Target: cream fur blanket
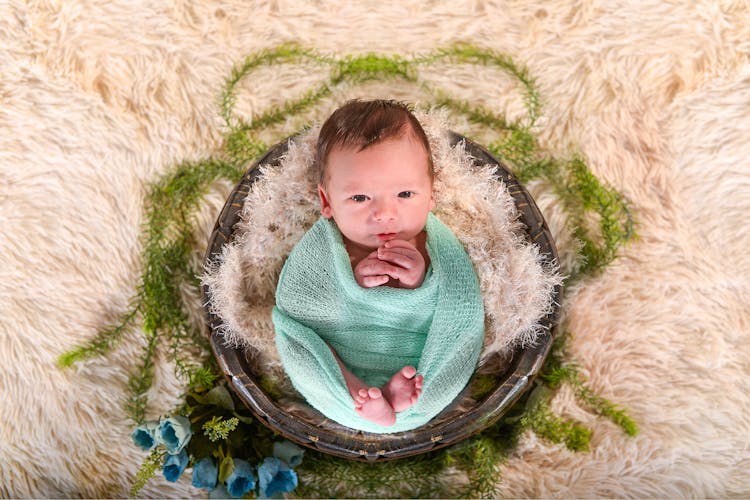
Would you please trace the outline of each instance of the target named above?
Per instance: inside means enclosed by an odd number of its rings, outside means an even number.
[[[573,453],[528,435],[501,471],[503,496],[725,497],[750,495],[750,310],[747,298],[750,293],[750,140],[750,7],[745,1],[605,2],[556,0],[548,3],[471,1],[430,2],[268,1],[145,2],[120,1],[0,3],[0,281],[0,396],[0,496],[124,496],[143,454],[129,443],[130,427],[120,408],[128,371],[142,341],[134,336],[111,355],[62,372],[55,364],[57,355],[87,340],[125,310],[140,271],[140,232],[146,187],[176,163],[205,157],[222,148],[218,98],[233,65],[250,52],[288,40],[341,56],[371,51],[408,55],[463,40],[506,53],[529,68],[544,98],[544,119],[537,131],[543,145],[557,155],[580,151],[595,174],[630,199],[638,221],[639,240],[621,249],[620,258],[601,275],[567,290],[564,321],[574,334],[571,347],[596,391],[629,409],[642,431],[635,439],[580,409],[566,389],[555,398],[555,411],[581,419],[595,430],[591,453]],[[237,111],[249,116],[309,89],[318,77],[308,69],[289,67],[261,71],[244,84]],[[521,109],[501,76],[446,66],[431,78],[463,98],[512,115]],[[330,109],[347,96],[388,96],[418,101],[425,97],[409,83],[398,82],[363,85],[325,104]],[[164,413],[171,410],[181,390],[167,363],[160,363],[152,396]],[[563,251],[571,246],[563,230],[562,213],[551,197],[535,192]],[[156,477],[141,494],[152,496],[196,496],[187,479],[173,486]],[[204,239],[230,186],[221,185],[211,194],[199,219]]]

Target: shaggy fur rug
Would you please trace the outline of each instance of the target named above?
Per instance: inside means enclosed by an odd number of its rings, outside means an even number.
[[[129,369],[145,341],[135,334],[105,358],[95,358],[62,371],[56,357],[91,338],[125,311],[139,275],[144,201],[149,185],[177,163],[206,157],[223,148],[219,96],[232,67],[253,51],[288,41],[340,56],[371,51],[407,56],[461,41],[502,52],[528,67],[543,97],[543,117],[535,131],[544,147],[556,155],[581,154],[596,176],[625,195],[634,211],[639,239],[621,248],[618,259],[602,273],[566,290],[564,320],[572,336],[571,349],[595,391],[628,409],[642,431],[631,439],[612,423],[583,411],[564,387],[553,402],[556,412],[579,419],[595,430],[590,453],[575,453],[527,435],[501,470],[501,495],[519,497],[725,497],[750,495],[750,309],[746,298],[750,293],[750,159],[750,6],[743,1],[635,2],[556,1],[544,3],[460,0],[437,2],[263,1],[150,2],[117,0],[90,2],[5,2],[0,5],[0,261],[0,338],[2,414],[0,424],[0,497],[125,496],[143,453],[130,444],[130,425],[121,408]],[[507,78],[489,71],[444,65],[429,78],[461,98],[511,116],[523,111]],[[236,110],[247,118],[308,90],[321,78],[313,69],[288,65],[259,71],[243,85]],[[380,82],[343,90],[324,104],[323,115],[346,97],[385,96],[420,101],[425,95],[408,82]],[[155,414],[172,410],[182,389],[167,362],[162,362],[151,395]],[[186,478],[174,485],[157,476],[141,493],[147,496],[199,496]],[[198,219],[204,240],[231,186],[221,184],[210,194]],[[552,199],[538,192],[538,201],[563,247],[566,239]]]

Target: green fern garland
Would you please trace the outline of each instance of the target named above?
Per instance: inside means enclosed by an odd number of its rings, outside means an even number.
[[[375,80],[400,80],[414,84],[432,96],[432,105],[442,107],[486,129],[497,138],[487,148],[511,167],[522,183],[541,179],[561,201],[574,236],[581,242],[580,263],[568,279],[568,284],[599,272],[615,258],[619,247],[634,236],[632,215],[621,194],[601,184],[579,157],[561,161],[542,152],[532,132],[540,113],[540,99],[532,78],[508,56],[462,43],[409,59],[394,55],[369,54],[341,57],[324,55],[298,45],[288,44],[253,54],[233,70],[222,93],[220,114],[227,128],[222,157],[181,164],[152,187],[148,200],[146,225],[144,229],[143,272],[130,306],[116,325],[100,332],[91,342],[61,356],[58,363],[66,367],[82,359],[105,355],[117,346],[141,322],[145,341],[140,363],[129,376],[127,410],[134,422],[143,422],[148,403],[145,395],[152,382],[155,351],[160,342],[166,342],[178,373],[193,392],[212,387],[220,377],[204,336],[189,323],[181,288],[186,285],[198,288],[197,271],[191,265],[193,214],[213,182],[220,178],[238,182],[248,165],[265,152],[268,146],[257,137],[259,133],[313,108],[342,84],[352,86]],[[299,469],[302,481],[296,493],[302,496],[343,496],[496,497],[500,466],[525,431],[532,430],[543,438],[575,450],[588,450],[591,431],[578,422],[560,418],[550,409],[550,400],[562,382],[571,386],[578,399],[592,412],[610,418],[632,436],[638,429],[622,409],[592,392],[565,350],[566,333],[561,333],[534,387],[497,424],[455,446],[417,457],[373,465],[348,461],[310,451]],[[527,114],[522,122],[512,122],[485,109],[453,97],[420,76],[419,69],[438,62],[491,67],[504,71],[521,83]],[[327,80],[299,97],[254,116],[250,123],[232,115],[240,82],[258,68],[283,64],[313,64],[330,72]],[[140,487],[152,475],[159,457],[148,456],[136,479]],[[462,470],[470,481],[463,485],[444,477],[448,469]],[[207,427],[221,437],[229,424],[211,420]],[[595,235],[584,221],[591,213],[600,221]]]
[[[166,451],[159,449],[154,449],[146,458],[142,463],[136,473],[135,479],[129,492],[131,497],[136,497],[138,493],[157,472],[161,467]]]

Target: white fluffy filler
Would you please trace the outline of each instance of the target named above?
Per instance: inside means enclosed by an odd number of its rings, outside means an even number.
[[[480,366],[497,354],[504,355],[514,346],[532,344],[541,330],[539,320],[553,308],[553,288],[562,282],[556,268],[543,263],[537,246],[526,241],[514,202],[503,183],[495,177],[491,166],[475,168],[462,143],[450,147],[444,117],[439,112],[419,113],[419,117],[430,140],[435,168],[435,213],[456,235],[466,248],[479,277],[486,313],[486,334]],[[222,321],[220,329],[228,343],[237,347],[250,346],[256,360],[272,378],[278,379],[282,372],[275,346],[271,312],[277,280],[286,257],[305,232],[320,216],[316,187],[316,175],[312,166],[318,130],[316,126],[288,143],[288,152],[277,167],[262,165],[262,175],[246,198],[235,239],[224,247],[221,257],[209,267],[203,279],[210,291],[210,307]]]

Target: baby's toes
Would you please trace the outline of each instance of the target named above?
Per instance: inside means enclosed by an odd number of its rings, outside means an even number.
[[[378,399],[382,397],[382,393],[380,389],[375,387],[371,387],[367,392],[370,399]]]
[[[361,408],[363,404],[370,400],[369,393],[365,390],[363,389],[358,391],[358,393],[354,396],[355,406]]]
[[[407,379],[410,379],[415,376],[416,372],[416,368],[412,366],[406,366],[402,368],[401,373],[402,376]]]

